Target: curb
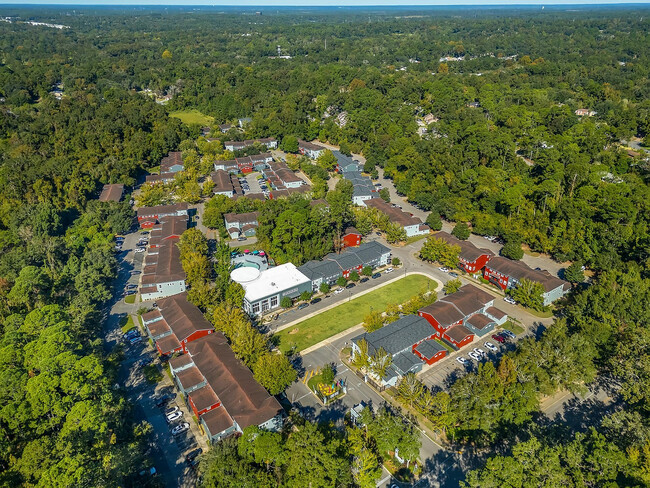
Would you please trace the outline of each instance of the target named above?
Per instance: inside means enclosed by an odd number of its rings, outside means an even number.
[[[363,323],[360,323],[345,330],[320,342],[309,347],[299,352],[298,355],[303,356],[320,348],[327,344],[337,340],[353,332],[356,332],[363,329]]]

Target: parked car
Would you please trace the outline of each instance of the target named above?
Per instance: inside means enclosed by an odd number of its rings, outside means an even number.
[[[154,476],[156,473],[156,469],[155,467],[151,467],[151,468],[140,471],[139,474],[141,476]]]
[[[449,276],[450,276],[454,278],[458,278],[459,275],[457,273],[453,272],[449,272]]]
[[[516,339],[516,336],[512,331],[505,329],[501,332],[501,334],[506,336],[511,339]]]
[[[459,357],[456,357],[456,361],[463,365],[464,365],[468,364],[468,360],[461,356],[457,356]]]
[[[443,272],[447,273],[451,270],[449,268],[445,267],[439,267],[438,269]]]
[[[167,403],[175,398],[175,394],[168,394],[159,398],[155,405],[156,405],[157,408],[161,408],[168,404]]]
[[[171,433],[175,436],[180,434],[188,430],[189,430],[190,424],[187,422],[183,422],[172,429]]]
[[[129,343],[132,345],[142,342],[142,337],[139,335],[129,339]]]
[[[509,296],[505,296],[503,300],[508,303],[513,305],[517,303],[516,302],[513,298]]]
[[[473,351],[472,351],[468,353],[468,356],[476,361],[480,361],[481,357],[480,355]]]
[[[310,303],[311,304],[313,305],[319,303],[321,300],[321,298],[315,298],[311,300]]]
[[[381,273],[375,273],[372,275],[372,279],[376,279],[381,277]]]
[[[343,292],[344,290],[343,288],[339,288],[335,290],[334,293],[335,294],[339,294]]]
[[[149,231],[143,230],[145,231],[141,231],[140,234],[143,235],[149,235],[150,233]]]
[[[139,335],[138,329],[134,328],[127,331],[127,332],[123,334],[123,337],[128,340]]]
[[[128,290],[137,289],[138,285],[136,284],[127,284],[125,288]]]
[[[134,250],[135,253],[141,253],[145,252],[145,248],[139,247]]]
[[[381,232],[378,231],[374,233],[378,236],[381,236]]]
[[[354,283],[348,283],[345,287],[346,289],[350,289],[355,287],[357,285]]]
[[[367,277],[363,277],[365,278],[361,278],[360,283],[364,283],[370,280],[369,279],[368,277]]]
[[[243,236],[240,237],[236,240],[240,241],[244,241],[248,239],[247,238]]]
[[[141,274],[141,271],[139,270],[131,270],[130,273],[132,275],[136,275]]]
[[[484,341],[484,346],[489,350],[494,352],[498,351],[498,349],[495,345],[488,341],[486,341],[485,343]]]
[[[171,423],[176,421],[183,417],[183,412],[179,410],[173,413],[166,415],[166,419],[168,423]]]
[[[201,448],[198,448],[194,450],[187,454],[185,459],[187,463],[190,463],[198,457],[203,452]]]
[[[486,356],[486,352],[483,349],[476,347],[472,350],[481,357]]]
[[[180,410],[181,409],[177,406],[172,406],[174,407],[167,408],[164,413],[165,413],[166,416],[174,413]]]
[[[504,342],[505,344],[506,340],[502,335],[498,334],[493,334],[491,337],[496,341],[503,344]]]
[[[309,303],[304,303],[300,304],[297,308],[298,310],[302,310],[308,307],[309,305]]]
[[[394,268],[392,267],[390,267],[385,270],[385,274],[386,274],[390,273],[394,271]]]
[[[150,358],[144,358],[139,361],[138,361],[137,365],[140,367],[144,367],[152,363],[153,362],[153,358],[148,357]]]
[[[137,293],[137,290],[133,289],[132,289],[125,291],[125,295],[133,295]]]

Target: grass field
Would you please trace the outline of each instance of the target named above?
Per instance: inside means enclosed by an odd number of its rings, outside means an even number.
[[[130,295],[127,295],[124,299],[125,303],[131,304],[135,303],[136,295],[134,294]]]
[[[208,126],[214,122],[214,118],[206,115],[197,110],[182,110],[169,113],[170,117],[174,117],[180,119],[184,123],[188,125],[193,124],[198,124],[202,126]]]
[[[388,304],[403,303],[420,292],[427,291],[427,283],[430,290],[435,290],[437,286],[436,282],[422,275],[409,275],[397,281],[366,294],[349,302],[344,302],[338,306],[308,319],[294,326],[283,330],[276,334],[279,344],[279,349],[283,352],[289,351],[294,345],[297,351],[301,351],[362,322],[371,309],[382,312]]]
[[[524,332],[525,329],[521,326],[511,321],[508,321],[503,324],[502,328],[505,329],[509,330],[515,334],[516,335],[520,334],[520,333]]]
[[[130,314],[129,316],[122,317],[120,320],[120,325],[122,333],[125,333],[131,329],[132,329],[136,326],[135,325]]]

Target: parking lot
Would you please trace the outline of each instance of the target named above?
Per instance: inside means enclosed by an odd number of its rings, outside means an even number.
[[[260,181],[257,177],[261,174],[258,172],[254,172],[248,174],[241,178],[240,177],[240,181],[245,194],[250,193],[256,194],[257,193],[263,193],[268,194],[268,188],[265,189],[260,186]]]

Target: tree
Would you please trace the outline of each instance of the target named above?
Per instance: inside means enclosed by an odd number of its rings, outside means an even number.
[[[526,307],[532,308],[536,310],[542,310],[544,306],[543,300],[544,288],[541,283],[532,281],[525,278],[523,278],[515,288],[511,291],[511,295],[517,302]]]
[[[165,49],[162,54],[162,58],[166,60],[171,60],[172,58],[172,53],[167,49]]]
[[[286,356],[269,352],[260,355],[253,367],[254,376],[257,381],[268,390],[271,395],[278,395],[296,380],[297,374]]]
[[[385,233],[387,242],[393,244],[398,242],[405,241],[407,237],[406,232],[403,227],[395,223],[391,222],[382,229]]]
[[[362,338],[356,343],[359,350],[354,352],[352,360],[352,364],[356,367],[361,370],[368,368],[370,364],[369,359],[368,348],[368,344],[366,340]]]
[[[362,275],[368,277],[372,276],[373,272],[372,267],[368,266],[364,266],[362,269]]]
[[[430,262],[437,262],[444,266],[451,268],[455,268],[459,262],[459,255],[461,250],[460,246],[450,244],[443,239],[432,236],[430,236],[420,250],[420,258]]]
[[[226,488],[270,488],[277,485],[272,476],[252,464],[245,461],[238,453],[237,445],[238,440],[232,437],[223,440],[203,455],[199,466],[200,470],[200,486],[207,488],[219,486]]]
[[[524,253],[521,246],[521,242],[514,240],[510,240],[503,246],[500,252],[502,256],[515,260],[519,260],[523,257]]]
[[[582,264],[579,260],[569,265],[565,270],[565,279],[570,282],[574,284],[581,283],[584,281],[585,277],[584,272],[582,269]]]
[[[380,197],[385,201],[385,202],[390,203],[390,194],[388,189],[386,188],[382,188],[379,192]]]
[[[335,374],[334,368],[333,364],[326,364],[320,372],[322,383],[330,385],[334,382]]]
[[[382,348],[379,348],[371,358],[370,363],[370,368],[373,373],[380,379],[384,377],[388,368],[389,368],[392,363],[392,356],[388,353]]]
[[[353,270],[349,275],[350,282],[351,281],[355,282],[359,281],[360,277],[358,272],[355,270]]]
[[[351,151],[350,146],[347,140],[348,139],[341,141],[339,151],[343,154],[347,156],[351,156]]]
[[[25,266],[21,271],[14,284],[7,296],[7,298],[11,304],[25,306],[27,310],[31,310],[36,306],[43,303],[49,292],[50,284],[49,278],[43,269],[33,266]]]
[[[317,165],[327,171],[332,171],[337,167],[338,161],[333,153],[329,150],[325,150],[316,160]]]
[[[291,298],[287,296],[284,296],[280,301],[280,306],[283,308],[287,309],[292,307],[293,306],[293,302]]]
[[[302,292],[299,298],[302,301],[306,301],[310,300],[312,296],[312,292],[308,291],[303,291],[305,292]]]
[[[454,293],[458,291],[462,285],[462,282],[458,279],[454,279],[446,282],[444,286],[443,285],[443,290],[446,295],[449,295]]]
[[[398,394],[401,400],[407,403],[411,407],[418,403],[419,399],[423,395],[425,388],[422,382],[418,380],[414,373],[408,373],[402,377],[398,385]]]
[[[331,288],[329,284],[325,282],[322,282],[319,287],[319,291],[324,294],[329,293],[330,289]]]
[[[298,152],[298,140],[295,136],[287,135],[283,137],[280,147],[282,150],[288,153],[294,153],[294,154]]]
[[[401,265],[401,260],[399,258],[395,257],[393,257],[391,261],[391,263],[393,266],[397,266]]]
[[[371,311],[364,319],[363,325],[367,332],[372,332],[382,327],[384,322],[383,314],[379,311]]]
[[[470,230],[467,224],[463,222],[458,222],[455,226],[452,231],[452,235],[456,237],[461,240],[466,240],[469,238],[470,234]]]
[[[446,63],[440,63],[438,67],[438,73],[441,74],[447,74],[449,71],[448,64]]]
[[[442,228],[442,220],[440,216],[437,212],[432,211],[427,217],[426,222],[426,223],[432,230],[437,231],[441,230]]]
[[[347,282],[347,280],[342,276],[341,276],[337,279],[336,284],[340,287],[342,287],[346,286]]]

